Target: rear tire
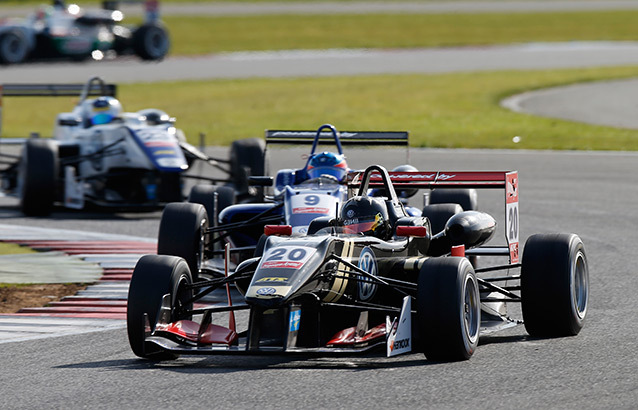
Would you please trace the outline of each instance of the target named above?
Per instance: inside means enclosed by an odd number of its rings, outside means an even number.
[[[529,237],[525,244],[522,260],[521,277],[521,286],[522,312],[526,330],[531,336],[546,337],[572,336],[578,334],[583,326],[587,311],[589,292],[589,274],[586,256],[582,240],[576,234],[537,234]]]
[[[199,278],[199,269],[208,245],[207,233],[204,232],[208,229],[209,221],[204,205],[191,203],[170,203],[164,209],[160,222],[158,241],[158,254],[163,255],[171,255],[183,258],[187,263],[191,273],[196,282]]]
[[[452,203],[461,205],[464,211],[474,210],[478,210],[478,192],[474,189],[438,189],[431,192],[429,202],[431,204],[439,204]]]
[[[145,313],[148,318],[149,330],[153,331],[157,321],[163,296],[167,294],[171,294],[171,308],[174,315],[175,307],[182,305],[192,297],[192,290],[184,289],[184,285],[192,283],[191,273],[185,261],[177,257],[158,255],[145,255],[137,263],[130,283],[127,306],[127,331],[130,345],[135,355],[144,358],[159,360],[169,360],[176,359],[178,355],[158,350],[149,350],[145,345],[145,338],[146,326]],[[171,316],[171,322],[177,318]]]
[[[19,173],[20,199],[20,205],[24,214],[30,216],[44,216],[49,215],[52,211],[56,197],[58,169],[58,146],[53,142],[46,139],[29,139],[26,143],[22,154]]]
[[[144,60],[159,60],[165,57],[170,47],[170,42],[168,34],[165,28],[157,24],[145,24],[137,29],[133,34],[132,44],[136,54]]]
[[[422,216],[429,218],[432,231],[432,234],[436,234],[443,231],[448,220],[453,216],[463,211],[461,205],[454,203],[442,203],[440,204],[431,204],[424,207],[422,211]]]
[[[473,354],[478,344],[480,329],[480,320],[481,314],[479,288],[475,273],[467,258],[455,257],[444,258],[431,258],[425,261],[419,273],[417,291],[417,321],[419,340],[419,350],[423,352],[428,360],[441,361],[456,361],[469,359]]]
[[[24,61],[29,53],[27,41],[22,31],[13,29],[0,34],[0,64],[17,64]]]

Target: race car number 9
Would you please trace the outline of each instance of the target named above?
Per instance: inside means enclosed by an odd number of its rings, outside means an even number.
[[[292,269],[299,269],[305,264],[316,251],[316,249],[309,247],[297,246],[299,247],[289,246],[283,246],[269,249],[263,257],[261,264],[261,269],[287,268]]]

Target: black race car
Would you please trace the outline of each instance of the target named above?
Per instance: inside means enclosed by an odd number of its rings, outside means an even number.
[[[533,234],[526,242],[522,257],[519,261],[518,226],[518,172],[389,172],[374,164],[361,173],[349,174],[349,187],[359,191],[344,203],[337,217],[320,217],[311,222],[306,235],[292,233],[290,225],[266,225],[267,240],[253,257],[242,261],[233,272],[223,277],[193,281],[187,262],[176,256],[146,255],[137,263],[129,289],[127,317],[128,339],[136,356],[151,359],[172,359],[181,354],[356,354],[381,349],[389,356],[409,352],[423,352],[428,360],[454,361],[471,358],[481,335],[523,323],[507,315],[508,303],[521,303],[525,327],[530,336],[574,336],[582,329],[587,311],[589,274],[583,241],[575,234]],[[485,246],[495,233],[496,221],[487,213],[466,210],[452,215],[441,232],[432,232],[429,218],[409,216],[394,190],[412,188],[504,188],[506,208],[506,245]],[[509,262],[475,269],[467,258],[473,254],[507,258]],[[209,293],[226,288],[229,303],[211,304],[206,301]],[[243,326],[237,326],[233,312],[246,309],[250,316]],[[242,300],[230,301],[231,285],[244,295]],[[370,188],[383,189],[386,197],[369,197]],[[227,261],[231,250],[226,246]]]

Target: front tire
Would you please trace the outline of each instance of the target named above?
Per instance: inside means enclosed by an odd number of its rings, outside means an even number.
[[[178,257],[159,255],[145,255],[137,263],[130,283],[127,306],[127,330],[130,346],[136,356],[157,360],[166,360],[177,359],[177,355],[167,352],[149,349],[145,345],[146,324],[150,326],[150,331],[154,330],[158,317],[163,296],[167,294],[171,295],[171,307],[172,313],[171,322],[177,320],[174,316],[176,308],[184,307],[189,308],[185,304],[192,296],[192,290],[185,287],[192,283],[191,273],[185,261]]]
[[[470,263],[466,258],[458,257],[447,257],[443,258],[431,258],[425,261],[419,273],[417,291],[417,321],[420,349],[425,355],[428,360],[441,361],[456,361],[469,359],[473,354],[478,344],[480,329],[480,317],[481,317],[479,288],[475,273]]]
[[[188,202],[202,204],[206,209],[208,215],[211,221],[218,216],[221,211],[227,207],[235,203],[235,192],[233,188],[225,186],[203,185],[201,184],[193,186],[188,197]],[[217,201],[215,201],[215,194],[217,194]],[[208,223],[211,225],[215,225],[215,223]]]
[[[200,204],[188,203],[170,203],[164,209],[160,222],[158,241],[158,254],[163,255],[171,255],[181,257],[186,261],[195,280],[199,279],[199,270],[204,257],[204,253],[208,243],[206,231],[209,225],[209,220],[204,206]]]
[[[231,144],[230,155],[230,160],[231,178],[236,189],[240,194],[249,195],[249,187],[248,176],[261,176],[265,175],[265,144],[264,140],[257,138],[249,138],[235,141]],[[261,194],[257,194],[258,201]]]
[[[583,326],[587,311],[589,294],[589,272],[583,241],[576,234],[537,234],[529,237],[525,244],[522,260],[521,277],[521,286],[522,312],[526,330],[531,336],[544,337],[572,336],[578,334]]]
[[[44,216],[49,215],[52,211],[56,197],[58,169],[58,149],[55,143],[46,139],[28,139],[24,147],[19,170],[20,204],[23,213],[28,216]]]

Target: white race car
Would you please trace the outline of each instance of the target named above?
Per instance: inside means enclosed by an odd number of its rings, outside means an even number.
[[[219,163],[230,164],[229,180],[220,180],[199,176],[195,178],[228,183],[237,187],[245,184],[240,180],[247,178],[247,174],[233,175],[232,169],[245,169],[241,159],[250,157],[245,150],[264,150],[260,144],[253,144],[253,139],[237,141],[231,148],[231,160],[213,159],[186,142],[183,132],[174,126],[175,119],[159,109],[146,109],[136,112],[123,112],[120,102],[113,96],[115,87],[106,85],[98,76],[85,83],[79,102],[72,112],[58,114],[53,138],[27,138],[20,157],[1,173],[5,192],[20,196],[22,211],[27,215],[48,215],[57,202],[68,208],[81,209],[89,204],[120,210],[144,210],[158,208],[169,202],[183,201],[183,180],[193,161],[200,160],[223,170]],[[255,175],[260,173],[252,169]]]

